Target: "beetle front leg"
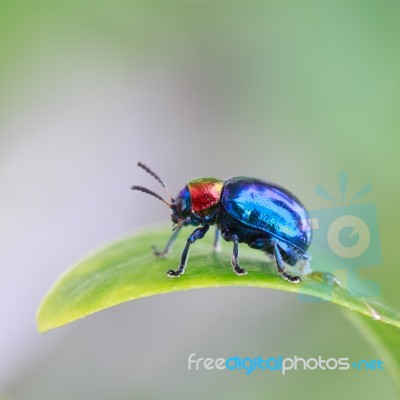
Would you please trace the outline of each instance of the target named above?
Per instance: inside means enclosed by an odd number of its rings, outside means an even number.
[[[158,250],[155,246],[152,246],[152,249],[155,255],[159,257],[165,257],[170,251],[182,227],[179,227],[175,229],[170,237],[167,242],[163,251]]]
[[[287,273],[285,268],[283,260],[278,247],[277,243],[274,241],[273,246],[277,269],[278,269],[278,273],[286,280],[292,283],[297,283],[301,282],[301,278],[297,276],[293,276]]]
[[[210,226],[206,225],[205,226],[195,229],[189,237],[188,236],[187,242],[184,249],[182,253],[180,265],[176,271],[172,270],[168,270],[167,275],[169,277],[178,277],[182,274],[183,274],[186,266],[190,245],[196,241],[197,240],[203,238],[206,232],[208,231],[209,227]]]
[[[160,251],[154,246],[152,246],[152,249],[155,255],[159,257],[165,257],[170,251],[182,227],[187,225],[191,222],[190,218],[188,218],[182,222],[181,225],[176,228],[168,240],[165,246],[164,250]]]

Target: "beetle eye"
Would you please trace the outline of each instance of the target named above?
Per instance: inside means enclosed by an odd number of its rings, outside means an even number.
[[[178,197],[174,203],[174,205],[175,209],[178,214],[182,213],[185,209],[186,205],[185,206],[185,202],[182,197]]]

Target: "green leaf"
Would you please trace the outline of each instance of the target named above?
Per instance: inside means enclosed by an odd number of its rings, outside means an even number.
[[[384,363],[384,369],[388,371],[394,383],[398,395],[400,395],[400,331],[395,327],[388,324],[377,324],[371,319],[359,314],[349,312],[345,314],[348,318],[355,326],[376,351],[381,359]]]
[[[150,249],[153,243],[163,247],[171,232],[165,228],[157,229],[153,228],[123,237],[97,250],[78,262],[59,279],[44,299],[37,312],[37,324],[39,332],[44,332],[109,307],[131,300],[148,296],[183,290],[211,287],[228,286],[251,286],[284,290],[313,296],[336,303],[370,317],[372,324],[382,325],[382,322],[400,327],[400,314],[375,301],[367,300],[356,293],[334,283],[329,275],[316,272],[304,277],[300,284],[289,283],[277,275],[276,267],[262,252],[250,249],[245,245],[240,246],[239,253],[241,265],[248,271],[247,275],[238,277],[234,274],[230,265],[232,245],[224,242],[223,249],[219,254],[212,251],[212,234],[191,246],[189,259],[185,274],[178,278],[168,278],[165,273],[169,269],[176,269],[187,235],[181,234],[168,258],[156,258]]]

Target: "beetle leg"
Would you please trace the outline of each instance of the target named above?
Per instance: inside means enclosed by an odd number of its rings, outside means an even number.
[[[283,260],[278,247],[277,243],[274,241],[273,246],[276,264],[278,271],[279,274],[286,280],[292,283],[297,283],[301,282],[301,281],[300,277],[291,275],[286,272]]]
[[[172,270],[168,270],[167,275],[169,277],[178,277],[182,274],[184,273],[185,268],[187,261],[189,249],[191,244],[195,242],[197,240],[203,238],[206,232],[208,231],[209,227],[210,226],[206,225],[205,226],[195,229],[189,237],[188,236],[187,242],[184,249],[182,253],[180,265],[176,271]]]
[[[221,240],[220,242],[221,235],[221,231],[217,226],[215,233],[213,248],[215,252],[220,252],[221,250]]]
[[[182,222],[182,224],[175,229],[165,245],[164,250],[159,250],[154,246],[152,246],[152,249],[155,255],[159,257],[165,257],[170,251],[182,227],[187,225],[190,224],[190,217]]]
[[[170,251],[182,227],[179,227],[175,229],[170,237],[167,242],[165,246],[164,250],[159,250],[154,246],[152,246],[153,251],[155,255],[159,257],[163,257],[167,255]]]
[[[248,274],[247,273],[247,271],[239,266],[238,257],[238,237],[237,235],[233,235],[232,234],[231,239],[233,242],[233,249],[231,262],[234,272],[239,276]]]

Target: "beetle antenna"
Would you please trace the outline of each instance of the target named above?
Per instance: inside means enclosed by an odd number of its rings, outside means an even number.
[[[160,200],[164,203],[170,208],[172,208],[172,204],[171,204],[164,200],[161,196],[147,188],[140,186],[132,186],[131,189],[133,190],[137,190],[148,194]]]
[[[173,201],[173,198],[170,193],[166,185],[162,179],[154,172],[142,162],[138,162],[138,166],[148,173],[159,182],[166,191],[171,201]]]

